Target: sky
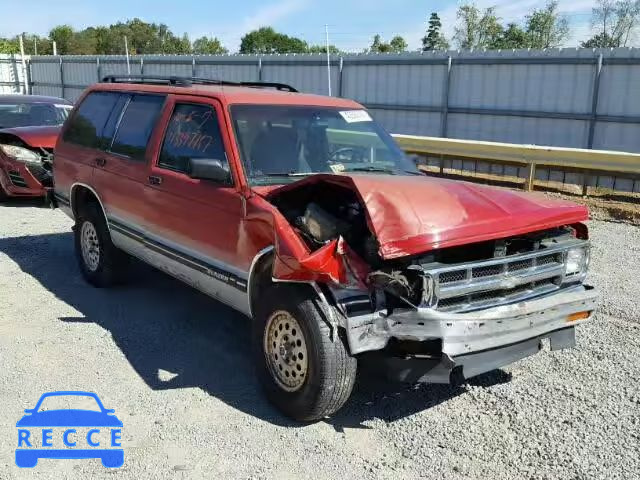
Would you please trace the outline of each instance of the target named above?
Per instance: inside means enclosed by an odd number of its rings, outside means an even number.
[[[460,0],[438,0],[425,2],[417,0],[389,0],[384,2],[373,0],[193,0],[101,0],[20,0],[0,0],[0,36],[13,36],[24,31],[46,35],[51,28],[60,24],[68,24],[77,29],[98,25],[106,25],[136,17],[148,22],[165,23],[179,36],[186,32],[192,40],[203,35],[218,37],[231,52],[237,51],[242,34],[262,26],[272,26],[278,31],[301,38],[312,44],[324,43],[326,23],[329,28],[330,42],[345,51],[360,51],[369,46],[374,35],[378,32],[386,42],[396,35],[403,35],[411,50],[418,49],[426,28],[427,18],[432,11],[438,12],[442,20],[444,33],[449,39],[452,35]],[[573,34],[565,46],[574,46],[590,36],[590,20],[594,0],[559,0],[560,11],[569,19]],[[543,7],[547,0],[513,0],[508,2],[493,0],[475,0],[476,5],[482,8],[495,5],[503,23],[521,20],[534,9]]]

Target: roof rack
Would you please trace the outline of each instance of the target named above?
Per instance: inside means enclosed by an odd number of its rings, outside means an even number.
[[[271,82],[235,82],[223,80],[194,77],[162,76],[141,76],[131,75],[121,76],[111,75],[105,77],[100,81],[103,83],[123,83],[144,84],[169,85],[185,87],[189,87],[193,85],[211,85],[230,86],[254,88],[272,88],[281,91],[297,93],[298,90],[287,84]]]

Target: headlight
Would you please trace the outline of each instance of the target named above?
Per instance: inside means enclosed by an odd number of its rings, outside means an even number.
[[[585,275],[587,271],[589,260],[589,251],[588,247],[579,247],[568,249],[565,266],[565,277],[573,277],[579,275]]]
[[[32,151],[22,147],[10,145],[0,144],[0,149],[8,156],[12,159],[20,162],[27,163],[41,163],[41,157],[36,153]]]

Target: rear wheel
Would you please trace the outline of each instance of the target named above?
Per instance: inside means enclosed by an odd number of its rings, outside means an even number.
[[[300,286],[276,285],[266,289],[260,301],[254,321],[254,357],[259,377],[269,400],[285,414],[298,421],[314,421],[332,415],[340,409],[350,396],[356,378],[357,360],[349,354],[343,339],[338,336],[333,341],[330,337],[330,328],[325,322],[323,313],[312,289]]]
[[[112,242],[104,216],[95,203],[90,203],[81,207],[76,219],[75,232],[75,244],[76,256],[83,276],[89,283],[97,287],[108,287],[120,281],[124,276],[127,260],[126,254],[115,247]]]

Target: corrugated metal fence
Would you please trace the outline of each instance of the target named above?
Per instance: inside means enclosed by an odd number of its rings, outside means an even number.
[[[332,94],[354,99],[366,105],[389,131],[406,134],[504,142],[640,152],[640,49],[606,50],[567,49],[542,51],[460,52],[390,55],[351,55],[331,58]],[[288,83],[305,92],[327,94],[326,58],[321,55],[288,55],[254,56],[133,56],[130,61],[131,74],[196,76],[241,81],[276,81]],[[127,75],[127,64],[124,56],[39,56],[28,59],[28,75],[32,93],[59,96],[75,100],[86,86],[109,74]],[[0,87],[5,90],[21,91],[22,67],[19,58],[0,60]]]

